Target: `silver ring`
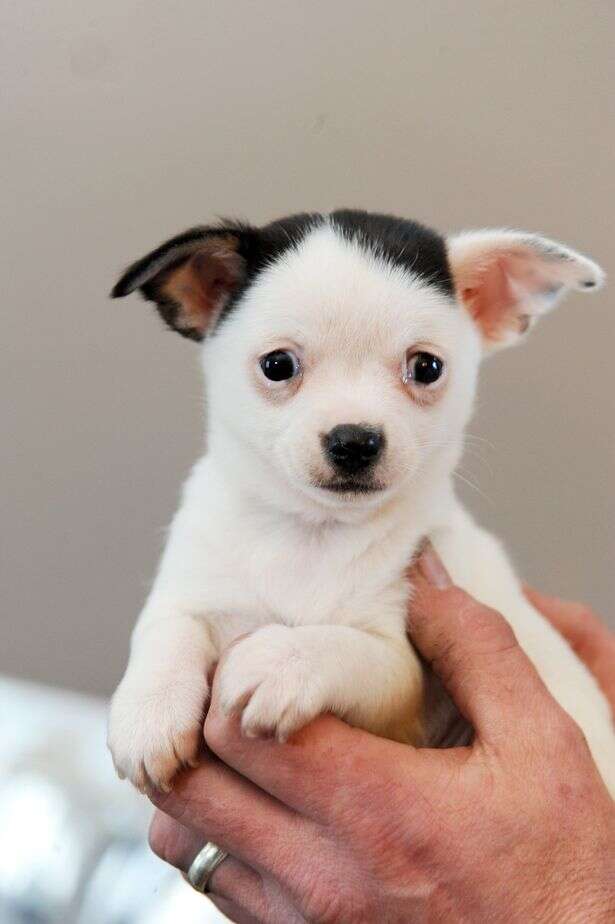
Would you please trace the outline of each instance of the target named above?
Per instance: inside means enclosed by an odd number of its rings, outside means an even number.
[[[215,870],[224,860],[229,855],[212,842],[208,842],[199,852],[192,862],[187,872],[186,877],[191,886],[197,891],[204,894],[206,893],[209,880]]]

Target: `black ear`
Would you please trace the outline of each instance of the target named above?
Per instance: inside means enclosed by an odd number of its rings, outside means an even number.
[[[124,297],[138,288],[146,300],[154,301],[162,318],[169,327],[188,338],[200,340],[215,323],[226,303],[245,277],[246,265],[246,239],[253,233],[252,229],[242,226],[224,225],[219,227],[195,227],[173,238],[130,266],[115,285],[111,293],[112,298]]]

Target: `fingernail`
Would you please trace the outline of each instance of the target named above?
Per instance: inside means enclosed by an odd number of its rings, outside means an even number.
[[[417,561],[416,565],[419,571],[428,582],[439,589],[444,589],[452,586],[453,583],[449,574],[435,550],[428,540],[423,545],[422,551]]]

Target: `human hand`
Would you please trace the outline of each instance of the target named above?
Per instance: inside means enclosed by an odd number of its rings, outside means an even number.
[[[201,767],[180,776],[169,794],[151,793],[159,810],[151,826],[151,846],[162,858],[184,870],[208,839],[232,854],[215,871],[210,882],[212,901],[237,922],[436,922],[607,922],[615,916],[615,807],[598,774],[580,730],[549,694],[503,618],[451,585],[437,557],[427,551],[412,577],[417,591],[410,626],[415,645],[440,676],[461,712],[472,722],[476,733],[471,747],[417,750],[375,737],[324,715],[285,743],[241,737],[238,720],[224,716],[218,706],[216,682],[204,734],[211,753]]]
[[[565,601],[546,595],[526,586],[524,590],[527,597],[534,607],[540,611],[566,639],[577,655],[585,664],[594,676],[610,704],[615,722],[615,635],[590,608],[583,604]]]

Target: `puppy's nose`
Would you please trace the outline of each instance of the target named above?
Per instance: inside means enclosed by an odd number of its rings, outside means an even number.
[[[352,475],[362,471],[375,464],[382,453],[385,441],[383,432],[379,429],[361,425],[351,424],[340,424],[323,436],[323,446],[328,460],[337,471],[344,474]]]

